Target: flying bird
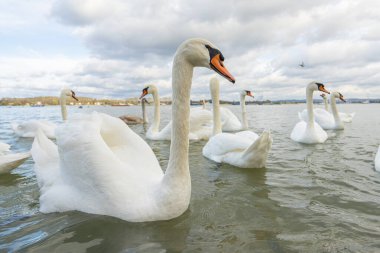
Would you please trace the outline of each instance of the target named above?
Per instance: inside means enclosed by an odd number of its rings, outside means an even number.
[[[298,65],[303,68],[304,67],[305,67],[303,60],[301,64]]]

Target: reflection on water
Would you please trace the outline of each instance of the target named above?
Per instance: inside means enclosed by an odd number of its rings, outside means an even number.
[[[191,142],[189,155],[192,180],[192,196],[189,210],[174,220],[145,223],[131,223],[110,217],[73,212],[46,214],[39,213],[39,193],[31,159],[10,174],[0,176],[0,251],[11,251],[26,250],[32,252],[142,252],[375,252],[380,249],[380,175],[374,171],[374,156],[380,141],[380,115],[374,113],[380,110],[380,105],[338,105],[344,112],[357,112],[352,124],[347,124],[344,131],[328,131],[329,137],[325,144],[307,145],[291,142],[289,135],[297,120],[297,112],[302,110],[306,105],[248,106],[249,123],[253,130],[259,133],[266,129],[271,129],[274,141],[266,169],[249,170],[214,163],[200,155],[205,142]],[[30,149],[33,140],[14,137],[9,123],[35,118],[46,119],[60,123],[59,107],[28,108],[0,108],[0,139],[12,145],[13,151],[24,151]],[[81,110],[75,107],[69,107],[69,115],[76,112],[88,113],[93,110],[109,113],[114,116],[129,114],[140,115],[140,107],[85,107]],[[164,170],[168,162],[170,142],[147,141],[157,156]],[[169,121],[170,107],[162,106],[163,125]],[[146,130],[146,126],[138,125],[130,127],[143,137]],[[239,106],[229,106],[239,116]],[[152,118],[154,108],[148,107],[148,115]]]

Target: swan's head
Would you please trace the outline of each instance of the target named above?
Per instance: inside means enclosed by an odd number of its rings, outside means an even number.
[[[254,96],[252,92],[248,90],[243,90],[239,93],[243,96],[249,96],[253,98],[254,98]]]
[[[220,50],[217,47],[207,40],[203,39],[195,38],[197,39],[191,39],[187,40],[181,44],[177,50],[176,55],[180,55],[195,67],[195,66],[204,67],[212,69],[225,78],[235,84],[235,78],[232,76],[224,65],[224,57]]]
[[[75,94],[75,92],[70,89],[64,89],[61,91],[61,95],[65,95],[66,96],[71,97],[77,101],[79,101]]]
[[[141,99],[146,96],[146,95],[151,94],[157,93],[157,87],[154,85],[149,85],[145,87],[144,88],[142,91],[142,95],[141,93],[140,99]]]
[[[330,92],[326,90],[324,84],[322,83],[316,82],[312,82],[307,86],[308,87],[306,88],[314,91],[318,91],[316,90],[330,94]]]
[[[319,95],[325,100],[326,99],[327,99],[326,95],[323,93]]]
[[[335,96],[334,97],[339,99],[344,102],[346,102],[346,101],[341,93],[336,91],[332,91],[334,92],[331,92],[331,96]]]

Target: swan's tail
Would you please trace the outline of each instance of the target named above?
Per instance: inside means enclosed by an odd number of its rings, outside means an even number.
[[[255,140],[256,141],[244,151],[242,155],[242,158],[247,166],[245,167],[254,168],[264,168],[266,165],[267,157],[272,145],[273,140],[271,136],[270,130],[266,130]]]
[[[36,136],[35,136],[31,151],[32,156],[35,163],[35,170],[37,177],[38,183],[41,189],[46,186],[50,185],[57,179],[59,172],[59,160],[58,149],[56,145],[49,139],[47,137],[41,129],[38,129]]]
[[[27,152],[23,153],[18,153],[2,155],[0,157],[0,174],[9,172],[10,171],[16,168],[26,161],[30,156],[31,155],[30,152]]]

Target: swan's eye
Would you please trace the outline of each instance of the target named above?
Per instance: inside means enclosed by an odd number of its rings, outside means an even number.
[[[210,61],[217,55],[219,54],[220,57],[218,58],[222,61],[224,61],[224,57],[221,52],[217,49],[210,47],[212,46],[206,45],[204,46],[208,49],[210,57]]]

